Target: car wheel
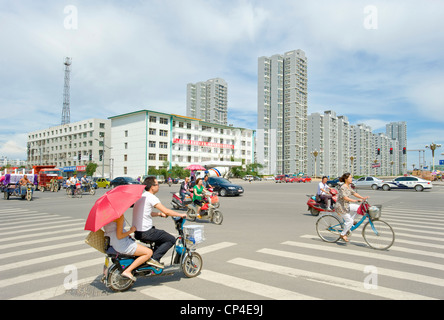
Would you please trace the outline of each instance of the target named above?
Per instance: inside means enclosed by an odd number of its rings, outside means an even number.
[[[424,190],[423,186],[421,185],[416,185],[415,187],[415,191],[420,192]]]
[[[379,187],[375,184],[374,184],[370,187],[374,190],[377,190],[378,188]]]
[[[224,190],[223,188],[219,190],[219,195],[224,197],[227,196],[227,192],[225,188]]]
[[[384,191],[389,191],[390,190],[390,186],[386,184],[384,184],[382,188]]]

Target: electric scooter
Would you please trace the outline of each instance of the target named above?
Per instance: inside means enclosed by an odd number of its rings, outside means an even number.
[[[222,224],[223,219],[223,215],[219,209],[219,199],[216,193],[206,192],[204,195],[205,202],[202,206],[199,215],[197,214],[198,208],[193,204],[188,204],[187,217],[190,221],[195,221],[197,218],[203,220],[208,220],[218,225]]]
[[[175,245],[170,265],[163,268],[156,267],[147,263],[138,266],[133,272],[134,277],[148,277],[168,275],[181,271],[189,278],[195,277],[200,273],[203,263],[202,257],[195,251],[196,245],[205,241],[204,237],[203,226],[197,225],[183,226],[186,220],[182,218],[173,217],[176,229],[179,233]],[[117,253],[114,249],[105,243],[106,257],[101,281],[108,287],[117,292],[121,292],[129,290],[135,281],[121,275],[125,268],[132,264],[137,257],[125,255]],[[153,249],[155,243],[149,243],[149,247]]]
[[[327,207],[322,201],[321,199],[317,200],[317,197],[314,195],[305,195],[310,199],[307,201],[308,211],[314,216],[318,216],[320,212],[333,212],[335,211],[334,206],[336,204],[338,191],[336,189],[332,188],[331,187],[330,192],[332,196],[331,203],[331,207],[332,205],[333,209]]]

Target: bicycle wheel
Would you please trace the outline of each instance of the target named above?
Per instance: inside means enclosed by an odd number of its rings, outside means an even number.
[[[75,191],[75,196],[78,198],[82,198],[82,196],[83,190],[81,188],[77,188]]]
[[[385,250],[392,246],[394,242],[395,238],[395,234],[391,226],[387,223],[381,220],[373,220],[375,221],[370,221],[366,223],[363,229],[362,234],[367,244],[371,247],[377,250]]]
[[[319,237],[324,241],[332,243],[337,242],[340,238],[340,234],[343,228],[342,224],[336,216],[330,215],[324,215],[319,218],[316,223],[316,230]]]

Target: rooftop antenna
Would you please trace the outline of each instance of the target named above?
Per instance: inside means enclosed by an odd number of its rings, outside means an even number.
[[[72,63],[72,59],[66,56],[64,64],[65,66],[64,88],[63,102],[62,119],[61,123],[62,125],[69,124],[70,122],[70,67]]]

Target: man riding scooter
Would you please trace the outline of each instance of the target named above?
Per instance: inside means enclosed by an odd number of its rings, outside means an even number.
[[[323,176],[321,181],[318,185],[318,186],[317,196],[319,196],[321,200],[321,207],[322,205],[326,206],[327,211],[328,210],[332,210],[333,209],[331,205],[332,194],[330,192],[331,188],[327,185],[328,177],[324,176]]]
[[[155,177],[147,177],[143,183],[146,186],[141,198],[134,204],[133,213],[133,224],[136,228],[135,237],[136,239],[146,243],[155,242],[154,252],[152,258],[158,262],[163,256],[175,243],[176,238],[167,232],[162,230],[156,229],[151,218],[158,216],[164,217],[171,216],[186,218],[186,213],[178,213],[163,206],[155,194],[159,191],[159,184]],[[153,212],[154,209],[157,209],[161,212]]]

